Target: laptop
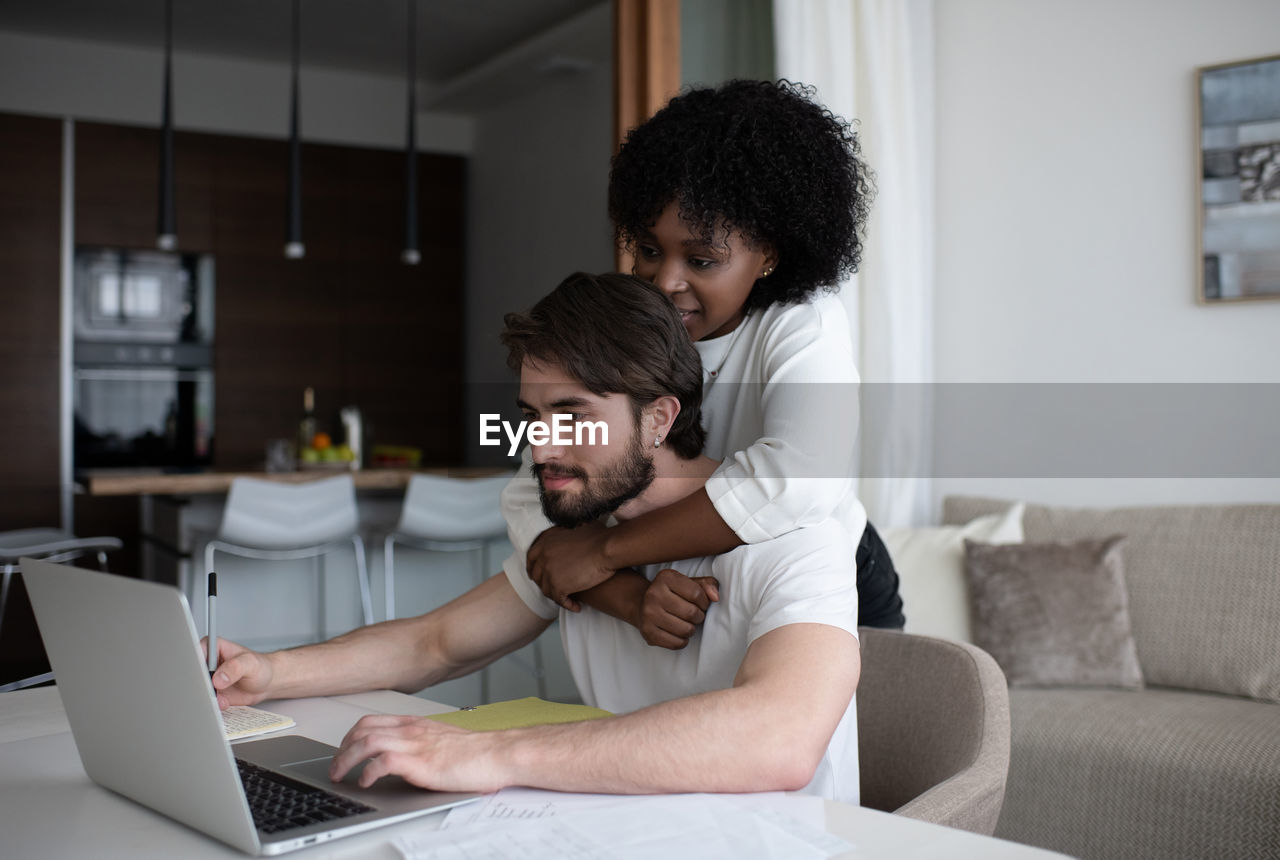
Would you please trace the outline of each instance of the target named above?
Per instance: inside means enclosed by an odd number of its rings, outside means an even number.
[[[25,558],[20,565],[84,769],[93,782],[248,853],[258,855],[278,854],[455,806],[481,796],[476,793],[435,792],[417,788],[398,778],[382,778],[369,790],[354,785],[359,767],[340,784],[331,783],[326,772],[336,748],[305,737],[289,735],[230,744],[226,739],[203,653],[184,594],[170,586]],[[276,809],[251,808],[251,797],[281,798]]]

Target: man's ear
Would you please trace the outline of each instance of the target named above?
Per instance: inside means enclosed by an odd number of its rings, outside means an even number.
[[[644,410],[642,423],[646,436],[645,440],[649,446],[656,447],[655,441],[660,442],[666,439],[675,420],[681,410],[680,400],[675,395],[665,395],[655,399]]]

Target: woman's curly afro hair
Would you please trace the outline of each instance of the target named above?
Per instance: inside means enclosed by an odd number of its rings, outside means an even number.
[[[778,255],[777,269],[766,279],[758,279],[746,301],[746,309],[803,301],[820,287],[832,287],[857,269],[861,259],[862,234],[873,194],[872,174],[860,157],[860,146],[851,126],[814,101],[812,88],[786,81],[734,80],[715,88],[693,88],[677,96],[647,121],[631,130],[612,163],[609,186],[609,212],[620,244],[631,248],[672,201],[677,203],[682,219],[708,241],[719,226],[739,232],[753,246],[770,245]]]

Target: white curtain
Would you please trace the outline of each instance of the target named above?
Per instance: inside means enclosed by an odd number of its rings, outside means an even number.
[[[933,123],[933,0],[774,0],[777,76],[815,86],[818,98],[837,115],[856,120],[864,156],[874,172],[877,190],[860,270],[840,291],[849,316],[863,384],[859,494],[872,521],[881,526],[922,525],[934,519],[930,473],[932,454],[933,308],[934,224]]]

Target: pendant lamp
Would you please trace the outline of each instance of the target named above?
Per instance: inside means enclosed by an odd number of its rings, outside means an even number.
[[[299,259],[305,256],[305,247],[302,240],[301,194],[300,177],[299,101],[300,19],[300,0],[294,0],[292,18],[292,73],[288,192],[287,237],[284,253],[287,259]]]
[[[407,265],[417,265],[420,261],[418,234],[417,168],[416,138],[416,44],[417,38],[416,15],[417,0],[407,0],[408,11],[407,34],[407,85],[408,97],[406,123],[407,135],[406,139],[405,194],[405,245],[400,259]]]
[[[165,50],[162,107],[162,121],[160,151],[158,223],[157,230],[157,247],[166,251],[174,250],[177,245],[173,153],[173,136],[171,94],[172,60],[172,0],[165,0]]]

